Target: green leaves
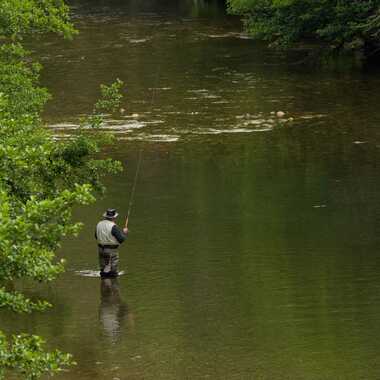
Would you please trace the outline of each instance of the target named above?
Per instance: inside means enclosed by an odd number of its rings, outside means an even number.
[[[95,201],[95,191],[104,191],[101,178],[108,173],[115,173],[121,170],[121,164],[110,159],[98,160],[95,156],[105,144],[112,142],[112,136],[101,133],[98,128],[103,122],[103,114],[116,112],[120,103],[122,82],[118,80],[109,86],[101,85],[101,98],[94,108],[93,114],[83,121],[77,133],[69,140],[55,141],[50,131],[42,124],[40,115],[44,105],[50,97],[46,89],[39,87],[40,64],[32,62],[27,52],[20,43],[24,35],[56,32],[70,38],[75,32],[68,18],[68,9],[61,0],[0,0],[0,36],[9,42],[0,45],[0,308],[7,308],[14,312],[29,313],[33,311],[42,311],[50,306],[46,301],[32,300],[23,294],[14,290],[14,281],[26,278],[37,281],[53,281],[64,269],[64,260],[56,262],[55,253],[64,237],[77,234],[82,224],[72,222],[72,211],[74,207]],[[26,379],[35,380],[45,373],[54,373],[60,371],[62,367],[72,364],[71,356],[55,351],[48,353],[43,350],[43,342],[40,337],[24,335],[15,336],[9,341],[0,333],[0,379],[4,378],[6,369],[18,370]]]
[[[254,36],[268,41],[273,45],[285,47],[290,44],[312,38],[329,44],[330,49],[357,50],[361,49],[368,53],[380,46],[380,0],[355,1],[309,0],[228,0],[229,9],[231,13],[243,15],[247,30]]]
[[[69,8],[64,4],[63,0],[3,0],[0,9],[0,37],[7,37],[16,40],[20,40],[26,35],[32,33],[43,33],[52,32],[60,34],[68,38],[72,37],[76,32],[69,20]]]
[[[11,342],[8,342],[5,336],[0,333],[0,379],[4,379],[5,371],[7,368],[16,370],[23,375],[26,380],[36,380],[42,375],[47,372],[52,375],[61,371],[63,367],[75,364],[70,354],[65,354],[57,350],[50,352],[45,352],[43,348],[44,342],[40,337],[33,335],[31,336],[24,334],[13,336]]]
[[[95,115],[104,113],[109,112],[113,113],[117,111],[120,105],[120,102],[122,98],[121,89],[123,87],[123,83],[119,78],[115,82],[108,86],[106,85],[101,85],[101,99],[95,104],[94,111]]]
[[[15,312],[20,313],[30,313],[33,311],[43,311],[50,307],[51,305],[45,301],[40,301],[38,300],[34,302],[26,297],[22,294],[17,292],[9,292],[4,289],[6,288],[0,288],[0,306],[1,308],[5,307]]]
[[[7,100],[7,106],[8,116],[13,119],[23,117],[27,115],[35,117],[42,111],[42,108],[50,96],[45,89],[38,87],[39,73],[41,66],[35,63],[33,64],[27,62],[26,59],[28,52],[18,43],[1,45],[0,50],[0,75],[1,81],[0,86],[0,90]],[[3,113],[6,110],[2,109]]]

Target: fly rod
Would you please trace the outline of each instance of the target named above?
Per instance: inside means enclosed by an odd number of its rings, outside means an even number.
[[[142,159],[142,148],[140,148],[138,162],[135,174],[133,185],[130,198],[127,216],[126,217],[125,228],[128,228],[129,217],[130,217],[131,212],[134,199],[135,192],[138,178],[140,170]]]
[[[136,170],[132,189],[129,203],[128,210],[125,223],[125,228],[128,228],[129,219],[131,212],[134,200],[135,192],[138,180],[140,170],[143,156],[143,147],[141,146],[139,150],[139,153],[138,162]],[[158,81],[160,76],[161,64],[158,68],[155,80],[155,87],[157,87]],[[155,96],[156,88],[152,88],[152,94],[150,108],[152,108],[154,101]]]

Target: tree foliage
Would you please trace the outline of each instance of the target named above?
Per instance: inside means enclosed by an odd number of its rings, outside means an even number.
[[[60,371],[62,367],[73,364],[70,354],[64,354],[57,350],[50,352],[44,352],[43,347],[44,342],[40,337],[33,335],[32,336],[24,334],[13,336],[12,344],[10,345],[7,341],[4,335],[0,333],[0,350],[1,354],[0,359],[0,378],[4,378],[5,374],[6,368],[17,368],[20,373],[28,380],[33,380],[38,378],[45,373],[53,374]]]
[[[354,0],[228,0],[229,9],[231,13],[243,15],[247,29],[255,37],[266,40],[277,46],[284,46],[307,39],[315,39],[327,43],[329,47],[333,49],[356,50],[361,49],[368,55],[372,54],[380,47],[380,0],[366,0],[360,1]]]
[[[69,9],[63,0],[1,0],[0,13],[0,35],[12,38],[14,40],[19,40],[30,33],[39,34],[49,32],[61,34],[69,38],[76,32],[69,19]]]
[[[52,31],[70,38],[75,32],[69,21],[68,9],[61,0],[2,0],[0,4],[0,89],[0,307],[14,311],[30,313],[35,310],[44,310],[51,305],[44,301],[30,299],[20,291],[15,291],[15,281],[25,278],[37,281],[52,281],[64,268],[64,262],[55,260],[55,254],[63,237],[78,232],[80,225],[72,222],[71,213],[74,206],[87,204],[94,201],[94,191],[102,190],[101,176],[107,173],[115,173],[121,169],[120,163],[109,159],[99,160],[93,158],[103,144],[111,142],[112,137],[98,131],[103,121],[102,113],[116,110],[121,99],[120,90],[123,83],[119,80],[109,86],[101,86],[101,98],[94,108],[93,114],[84,120],[76,134],[66,141],[55,141],[50,131],[43,125],[40,115],[44,105],[49,98],[48,91],[38,85],[41,66],[33,61],[20,43],[26,34],[37,35]],[[55,373],[72,362],[71,356],[57,351],[49,353],[43,350],[43,339],[23,334],[9,338],[0,332],[0,379],[4,378],[6,369],[17,370],[31,380],[36,379],[43,373]]]

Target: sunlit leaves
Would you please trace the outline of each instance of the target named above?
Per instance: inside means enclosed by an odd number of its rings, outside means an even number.
[[[42,375],[47,372],[53,374],[62,371],[62,368],[74,364],[71,354],[65,354],[57,350],[50,352],[44,352],[44,342],[40,337],[33,335],[32,336],[23,334],[13,336],[9,343],[5,336],[0,333],[0,379],[4,379],[4,375],[7,368],[12,369],[16,369],[23,375],[26,380],[36,380]]]
[[[64,4],[63,0],[1,0],[0,13],[0,36],[10,37],[15,40],[23,38],[26,34],[33,33],[40,33],[53,32],[61,34],[67,37],[71,37],[75,32],[74,28],[69,22],[69,8]]]
[[[48,92],[39,86],[40,65],[31,61],[29,54],[19,42],[27,34],[54,32],[70,37],[75,31],[68,21],[68,9],[61,0],[0,0],[0,36],[4,42],[0,48],[0,308],[6,308],[14,312],[42,311],[50,305],[46,301],[30,299],[20,291],[15,291],[14,282],[20,279],[39,281],[51,281],[64,270],[64,260],[56,261],[55,253],[63,237],[78,234],[81,224],[72,222],[72,209],[78,205],[85,205],[94,201],[94,191],[103,190],[101,179],[104,175],[121,170],[121,164],[110,159],[100,160],[95,157],[103,145],[111,142],[113,138],[100,132],[98,127],[103,124],[103,115],[118,109],[121,98],[120,91],[122,84],[119,80],[108,86],[101,86],[101,98],[94,108],[93,114],[83,120],[77,133],[68,140],[56,141],[49,130],[42,124],[40,115],[45,103],[49,98]],[[35,380],[43,374],[57,372],[72,362],[70,356],[56,351],[46,354],[40,337],[23,335],[15,336],[8,341],[0,332],[0,379],[4,378],[6,369],[18,370],[26,379]]]
[[[108,86],[103,84],[101,86],[101,98],[95,105],[94,110],[94,114],[101,114],[107,112],[115,113],[118,108],[122,97],[121,90],[123,83],[119,78],[115,82]]]
[[[15,312],[22,313],[29,313],[33,311],[42,311],[51,306],[50,304],[45,301],[37,300],[38,301],[33,301],[26,297],[22,294],[18,292],[9,292],[4,288],[0,288],[0,307],[3,308],[5,307]]]
[[[39,73],[41,68],[39,64],[35,63],[28,63],[26,59],[28,52],[18,43],[1,45],[0,50],[0,79],[1,77],[0,91],[8,97],[7,111],[12,115],[12,118],[25,117],[26,114],[35,116],[41,111],[44,104],[49,99],[49,95],[45,89],[38,87]]]

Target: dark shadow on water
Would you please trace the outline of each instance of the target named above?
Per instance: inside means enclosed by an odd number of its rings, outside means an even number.
[[[126,14],[153,13],[158,14],[163,13],[168,14],[175,14],[185,16],[201,17],[205,16],[209,17],[226,15],[226,5],[224,0],[184,0],[180,1],[174,0],[90,0],[68,0],[67,3],[75,10],[75,14],[108,14]]]
[[[100,295],[99,316],[99,320],[102,326],[103,331],[106,337],[112,341],[112,343],[116,343],[120,338],[125,327],[133,328],[133,316],[129,311],[128,307],[121,297],[119,284],[117,278],[102,278],[100,282]]]

